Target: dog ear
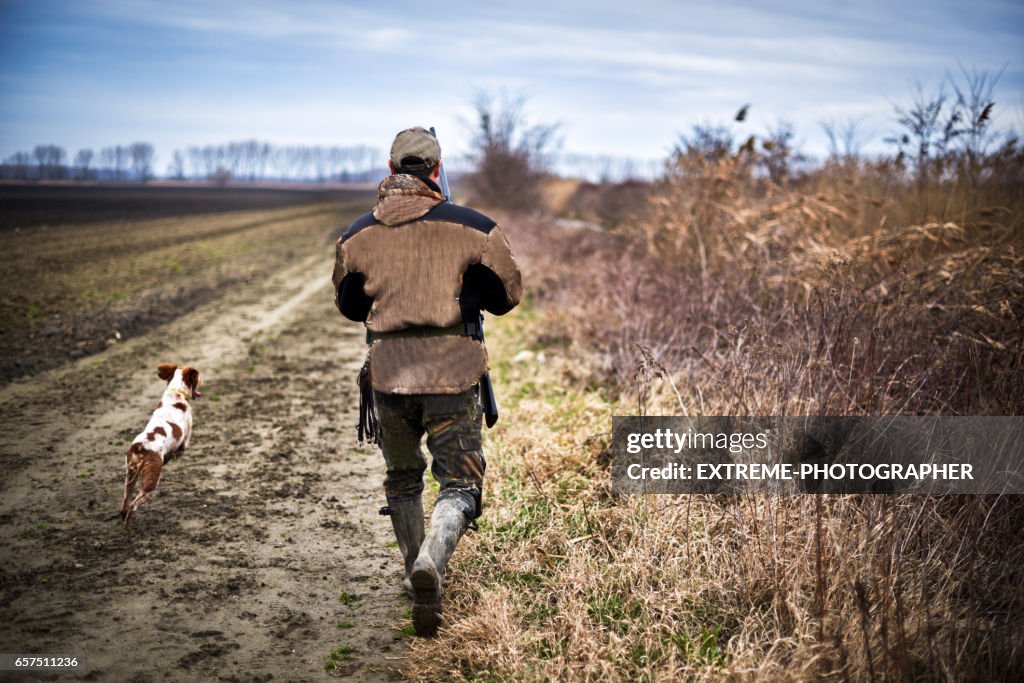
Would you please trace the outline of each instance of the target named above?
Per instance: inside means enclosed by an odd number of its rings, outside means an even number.
[[[194,394],[200,383],[200,375],[199,370],[193,367],[185,367],[183,370],[183,380],[186,386]]]
[[[173,376],[178,366],[174,364],[162,364],[158,366],[158,374],[159,378],[165,381],[169,381]]]

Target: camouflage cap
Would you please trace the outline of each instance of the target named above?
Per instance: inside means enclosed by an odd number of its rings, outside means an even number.
[[[441,151],[438,141],[427,129],[420,127],[414,127],[402,131],[398,133],[391,147],[390,158],[395,167],[413,171],[421,171],[433,168],[440,159]]]

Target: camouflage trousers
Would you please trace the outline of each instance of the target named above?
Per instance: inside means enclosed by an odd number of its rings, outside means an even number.
[[[411,395],[387,394],[374,391],[375,410],[380,430],[379,439],[387,468],[384,486],[388,499],[401,499],[420,495],[424,487],[423,477],[427,464],[421,445],[422,436],[427,435],[426,444],[432,458],[431,471],[440,488],[439,498],[452,498],[458,501],[464,513],[473,520],[481,514],[481,495],[486,462],[482,448],[482,414],[477,386],[458,394],[433,394]]]

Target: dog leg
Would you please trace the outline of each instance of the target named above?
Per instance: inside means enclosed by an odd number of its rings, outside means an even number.
[[[141,491],[131,504],[128,513],[129,517],[143,504],[146,502],[156,494],[156,489],[152,489],[147,491]]]
[[[159,481],[163,465],[161,457],[155,452],[142,449],[137,462],[137,466],[133,468],[137,478],[140,492],[128,507],[125,517],[125,527],[128,531],[131,517],[137,509],[155,494]]]
[[[124,528],[126,532],[130,532],[130,526],[132,517],[138,506],[141,503],[139,499],[143,496],[143,492],[140,492],[139,495],[132,504],[125,503],[124,509],[122,511],[122,515],[124,523]],[[134,493],[134,482],[133,480],[132,493]]]
[[[137,471],[129,468],[125,476],[124,494],[120,510],[121,517],[125,522],[127,528],[128,517],[129,513],[129,501],[133,495],[137,478]]]

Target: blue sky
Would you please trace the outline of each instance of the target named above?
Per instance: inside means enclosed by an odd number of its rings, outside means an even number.
[[[1024,129],[1024,3],[1009,1],[761,2],[634,0],[630,2],[408,2],[397,0],[381,3],[187,0],[183,2],[0,0],[0,158],[44,142],[62,145],[70,152],[145,139],[155,144],[161,171],[176,148],[256,137],[280,144],[369,145],[386,149],[395,132],[410,125],[437,125],[447,153],[465,151],[472,96],[476,88],[528,94],[527,114],[535,122],[559,122],[565,151],[658,159],[696,122],[728,122],[743,103],[752,102],[749,118],[737,134],[760,133],[781,119],[792,121],[807,152],[825,151],[819,121],[855,117],[870,137],[869,149],[886,149],[881,139],[894,129],[892,105],[908,102],[912,80],[934,89],[959,63],[971,69],[1005,70],[997,88],[997,127]]]

